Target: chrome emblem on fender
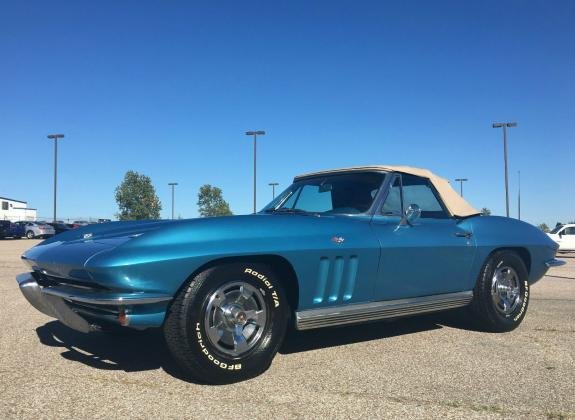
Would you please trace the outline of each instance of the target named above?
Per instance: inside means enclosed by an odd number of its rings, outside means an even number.
[[[344,242],[345,240],[345,238],[341,236],[335,236],[331,238],[331,242],[336,244],[340,244]]]
[[[83,235],[83,239],[88,239],[92,238],[92,233],[87,233]]]

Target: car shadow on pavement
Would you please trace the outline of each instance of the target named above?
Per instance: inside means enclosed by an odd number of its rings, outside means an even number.
[[[137,331],[132,330],[110,333],[95,333],[85,334],[71,329],[57,321],[53,321],[35,329],[41,343],[47,346],[62,348],[61,356],[69,360],[82,363],[93,368],[105,370],[122,370],[128,372],[132,372],[161,369],[172,376],[188,382],[199,383],[180,374],[177,366],[171,357],[160,330]]]
[[[108,370],[120,370],[132,372],[161,369],[175,378],[194,383],[201,383],[182,375],[170,355],[160,329],[145,331],[126,330],[115,333],[96,333],[86,334],[70,329],[56,320],[35,329],[40,341],[44,345],[62,349],[61,356],[71,361],[78,362],[97,369]],[[450,311],[441,313],[402,319],[393,321],[382,321],[359,325],[335,327],[308,331],[298,331],[290,329],[280,349],[280,353],[289,354],[367,341],[376,340],[437,329],[447,326],[460,329],[475,329],[459,311]]]

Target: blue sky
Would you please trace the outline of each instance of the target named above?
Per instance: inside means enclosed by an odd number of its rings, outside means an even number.
[[[150,175],[164,206],[163,217],[170,215],[170,181],[176,181],[176,215],[195,218],[198,187],[206,182],[221,187],[235,214],[252,211],[252,147],[244,130],[267,130],[258,147],[258,206],[262,208],[271,197],[270,181],[286,187],[297,173],[326,168],[377,163],[424,166],[447,178],[467,177],[463,195],[476,207],[488,207],[497,215],[505,212],[501,131],[490,128],[493,121],[512,120],[519,123],[508,135],[512,216],[517,214],[517,170],[522,170],[522,218],[533,223],[575,220],[575,200],[572,156],[575,143],[575,3],[567,1],[395,2],[371,1],[223,1],[217,2],[103,1],[96,2],[58,1],[4,2],[0,8],[0,111],[2,170],[0,195],[28,201],[43,217],[51,217],[53,145],[44,136],[55,131],[66,135],[59,148],[59,215],[63,217],[111,217],[117,211],[113,192],[129,168]]]

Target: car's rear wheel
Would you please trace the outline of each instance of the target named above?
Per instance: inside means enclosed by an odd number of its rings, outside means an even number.
[[[518,254],[510,250],[501,250],[493,253],[484,264],[474,290],[474,299],[471,307],[482,328],[490,331],[499,332],[511,331],[519,325],[525,316],[529,301],[529,292],[528,273],[524,262]]]
[[[187,283],[176,297],[168,312],[164,326],[164,334],[169,348],[173,356],[186,375],[210,383],[219,384],[232,383],[253,377],[263,372],[268,368],[284,337],[289,316],[289,306],[282,286],[268,265],[244,263],[231,263],[210,268],[196,276]]]
[[[33,231],[30,230],[26,232],[26,235],[27,239],[33,239],[35,236]]]

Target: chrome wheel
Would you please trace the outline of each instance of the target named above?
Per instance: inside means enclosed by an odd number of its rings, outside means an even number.
[[[495,270],[492,280],[491,294],[496,310],[504,315],[509,315],[516,309],[520,302],[520,287],[519,276],[513,268],[506,266],[501,266]]]
[[[235,282],[223,285],[210,296],[206,310],[205,319],[205,327],[209,341],[220,351],[226,355],[236,357],[249,351],[256,345],[263,333],[267,319],[267,313],[263,295],[256,287],[244,282]]]

